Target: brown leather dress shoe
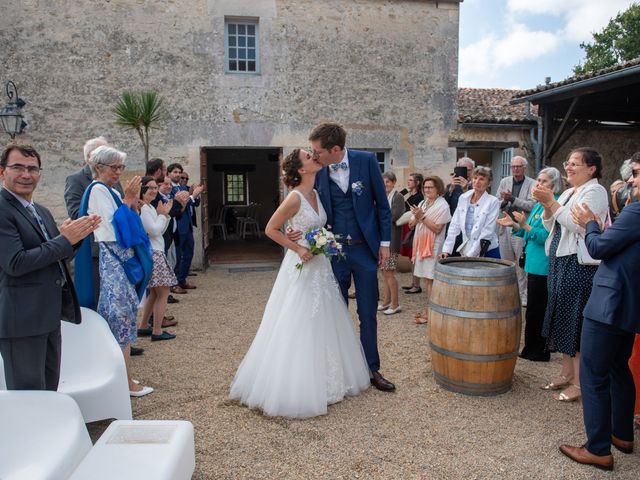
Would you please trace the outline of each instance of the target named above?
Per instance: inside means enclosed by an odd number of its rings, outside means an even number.
[[[179,287],[186,290],[196,289],[197,287],[187,282],[182,283],[177,286]]]
[[[634,445],[634,441],[628,441],[622,440],[613,435],[612,434],[611,441],[612,445],[617,449],[623,453],[628,454],[633,453]]]
[[[601,456],[595,455],[590,452],[583,446],[580,447],[564,444],[559,447],[560,452],[576,462],[581,464],[590,465],[603,470],[613,470],[614,462],[612,454]]]
[[[187,292],[187,291],[178,285],[171,287],[170,291],[173,293],[178,294],[186,294]]]
[[[384,391],[390,392],[395,390],[395,385],[387,380],[378,372],[373,372],[370,381],[373,386],[379,390]]]

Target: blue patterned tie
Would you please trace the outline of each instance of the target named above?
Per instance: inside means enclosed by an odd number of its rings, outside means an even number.
[[[41,217],[38,213],[33,204],[29,204],[26,208],[32,216],[36,221],[45,238],[47,241],[52,240]],[[64,270],[60,261],[57,261],[63,283],[66,281],[65,277]]]
[[[331,168],[334,172],[340,169],[346,170],[348,169],[348,165],[345,161],[339,162],[341,163],[331,165]]]

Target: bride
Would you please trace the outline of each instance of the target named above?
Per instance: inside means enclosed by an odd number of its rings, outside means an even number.
[[[296,243],[288,239],[280,230],[288,219],[293,228],[304,232],[324,226],[326,221],[326,214],[316,192],[313,188],[316,173],[323,167],[304,150],[295,148],[283,161],[284,181],[292,190],[270,219],[265,230],[266,235],[287,249],[256,335],[231,384],[230,396],[251,408],[260,408],[266,415],[302,418],[327,414],[327,405],[341,401],[345,395],[357,395],[370,386],[369,371],[349,313],[331,269],[330,259],[322,255],[312,256],[304,238]],[[304,267],[300,270],[296,269],[296,264],[302,262]]]

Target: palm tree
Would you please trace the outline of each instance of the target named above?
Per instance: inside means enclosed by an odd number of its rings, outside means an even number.
[[[135,130],[139,135],[145,151],[145,166],[149,159],[149,131],[152,129],[157,129],[164,116],[164,98],[155,91],[144,91],[140,92],[124,91],[113,110],[116,120],[116,124],[128,129]]]

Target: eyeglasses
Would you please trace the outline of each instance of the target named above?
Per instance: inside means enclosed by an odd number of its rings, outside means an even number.
[[[125,166],[124,164],[116,165],[109,165],[102,163],[98,162],[98,164],[109,167],[113,172],[123,171],[125,170]]]
[[[11,164],[13,165],[8,165],[4,168],[10,169],[19,174],[23,174],[27,172],[32,176],[36,176],[40,175],[42,169],[38,166],[27,166],[20,164]]]
[[[573,162],[565,161],[563,162],[563,166],[565,169],[569,167],[573,168],[581,166],[583,166],[586,164],[578,164]]]
[[[525,168],[525,166],[523,165],[511,165],[511,168],[519,168],[517,169]]]
[[[329,150],[320,151],[312,150],[312,156],[315,158],[319,158],[323,153],[327,153],[328,151]]]
[[[182,180],[187,180],[188,182],[189,178],[189,177],[183,176],[179,178]]]

